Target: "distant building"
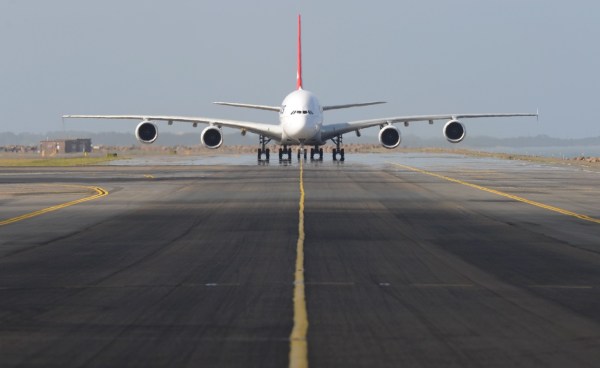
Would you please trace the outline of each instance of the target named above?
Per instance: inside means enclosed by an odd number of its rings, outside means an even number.
[[[44,156],[49,155],[69,153],[86,152],[91,152],[92,150],[91,139],[87,138],[83,139],[59,139],[40,141],[40,153]]]

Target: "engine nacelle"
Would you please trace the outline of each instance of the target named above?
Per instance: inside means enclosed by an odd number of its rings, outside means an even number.
[[[158,134],[158,130],[156,125],[148,121],[143,121],[138,124],[135,130],[135,134],[138,141],[145,144],[150,144],[157,140]]]
[[[452,143],[458,143],[462,141],[466,136],[466,129],[464,125],[457,120],[450,120],[445,124],[443,129],[443,133],[447,140]]]
[[[396,148],[400,145],[401,139],[401,133],[395,126],[389,125],[381,129],[379,133],[379,140],[383,147],[390,149]]]
[[[223,135],[220,129],[216,127],[210,126],[204,129],[201,134],[201,142],[206,148],[214,149],[218,148],[222,145],[223,141]]]

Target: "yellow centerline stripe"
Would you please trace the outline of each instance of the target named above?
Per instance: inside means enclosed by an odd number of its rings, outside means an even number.
[[[34,217],[50,212],[65,208],[71,206],[88,201],[89,201],[108,195],[108,191],[102,188],[98,187],[81,187],[86,188],[94,191],[96,194],[76,200],[53,206],[43,209],[12,218],[6,220],[0,221],[0,226],[3,226]]]
[[[293,301],[294,303],[294,323],[290,338],[289,367],[300,368],[304,368],[308,367],[308,360],[307,339],[308,321],[305,292],[304,271],[304,242],[305,238],[304,221],[304,207],[305,195],[303,179],[303,161],[300,161],[300,189],[299,212],[298,238],[297,242]]]
[[[535,201],[489,188],[478,185],[457,179],[416,168],[392,162],[388,162],[391,164],[409,170],[438,178],[463,185],[501,196],[544,209],[591,222],[600,224],[600,219],[594,218],[586,215],[580,214],[567,210]]]

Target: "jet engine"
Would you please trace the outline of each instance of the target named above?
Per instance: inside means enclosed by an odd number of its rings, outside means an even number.
[[[201,142],[206,148],[214,149],[218,148],[222,145],[223,141],[223,134],[219,128],[213,126],[209,126],[204,129],[201,134]]]
[[[400,145],[401,139],[401,133],[395,126],[389,125],[381,129],[379,133],[379,140],[383,147],[390,149],[396,148]]]
[[[138,141],[142,143],[149,144],[153,143],[157,139],[158,135],[158,130],[156,125],[148,121],[143,121],[138,124],[135,130],[135,134]]]
[[[452,143],[458,143],[462,141],[466,136],[466,129],[464,125],[457,120],[450,120],[445,124],[443,129],[443,133],[447,140]]]

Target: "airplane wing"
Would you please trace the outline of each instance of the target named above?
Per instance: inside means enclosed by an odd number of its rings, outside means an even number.
[[[216,118],[198,117],[173,116],[151,115],[63,115],[63,118],[77,118],[100,119],[136,120],[149,121],[167,121],[170,125],[173,122],[183,122],[195,124],[206,124],[219,127],[226,127],[238,129],[251,132],[271,138],[276,140],[280,140],[282,136],[282,126],[269,124],[244,121],[221,119]]]
[[[279,112],[281,109],[281,107],[277,106],[262,105],[250,104],[241,103],[225,102],[213,102],[213,104],[229,106],[256,109],[262,110],[275,111]]]
[[[372,105],[381,104],[387,103],[384,101],[373,101],[375,102],[354,103],[350,104],[336,105],[329,105],[323,106],[323,110],[325,111],[337,109],[342,109],[354,107],[368,106]]]
[[[428,121],[432,124],[436,120],[455,120],[467,118],[507,117],[530,116],[538,116],[538,114],[524,113],[489,113],[485,114],[455,114],[425,115],[403,116],[355,121],[326,125],[322,126],[321,136],[323,141],[325,141],[340,135],[350,132],[374,126],[391,124],[396,123],[403,123],[408,124],[409,122]]]

